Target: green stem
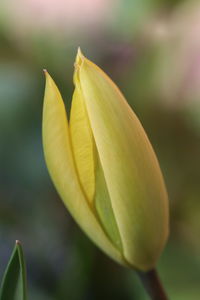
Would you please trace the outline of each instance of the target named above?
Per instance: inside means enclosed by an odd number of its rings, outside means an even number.
[[[143,272],[139,271],[137,273],[145,289],[151,298],[153,300],[168,300],[168,298],[165,292],[159,277],[157,271],[154,269],[151,270],[147,272]]]

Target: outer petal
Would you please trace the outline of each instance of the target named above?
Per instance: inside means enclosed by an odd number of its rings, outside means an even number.
[[[114,213],[121,236],[125,259],[131,264],[140,269],[147,270],[153,267],[160,254],[168,236],[168,205],[167,196],[162,176],[159,165],[151,145],[138,119],[114,83],[98,67],[88,60],[79,52],[77,59],[77,63],[75,80],[82,90],[84,97],[93,133],[102,165],[111,200]]]
[[[88,236],[104,251],[110,256],[121,264],[125,264],[120,254],[113,246],[105,234],[91,210],[82,192],[74,165],[71,148],[68,125],[64,104],[59,91],[51,77],[47,74],[46,87],[45,92],[43,114],[43,143],[46,162],[49,172],[59,194],[72,215]]]

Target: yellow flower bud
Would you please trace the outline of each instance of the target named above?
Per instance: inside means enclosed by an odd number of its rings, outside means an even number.
[[[59,194],[74,218],[87,235],[106,253],[120,264],[145,271],[153,268],[165,244],[168,234],[168,199],[163,179],[156,156],[141,124],[117,87],[101,69],[84,57],[79,49],[76,60],[74,78],[75,88],[70,115],[70,119],[68,123],[65,107],[60,92],[50,75],[46,72],[46,84],[43,114],[43,141],[45,157],[49,172]]]

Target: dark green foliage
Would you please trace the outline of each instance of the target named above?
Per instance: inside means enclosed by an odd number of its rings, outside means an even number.
[[[0,293],[0,300],[27,300],[26,279],[26,271],[23,253],[22,248],[18,240],[16,243],[13,252],[9,261],[2,281]]]

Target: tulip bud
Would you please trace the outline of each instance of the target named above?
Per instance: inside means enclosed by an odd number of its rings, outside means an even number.
[[[120,264],[145,271],[153,268],[165,244],[168,234],[168,199],[163,179],[156,156],[141,124],[117,87],[101,69],[84,57],[79,49],[76,60],[74,77],[75,89],[73,96],[69,122],[68,123],[65,107],[60,92],[50,75],[46,72],[46,84],[43,114],[43,141],[45,157],[49,172],[57,190],[68,209],[76,221],[89,237],[106,253]]]

